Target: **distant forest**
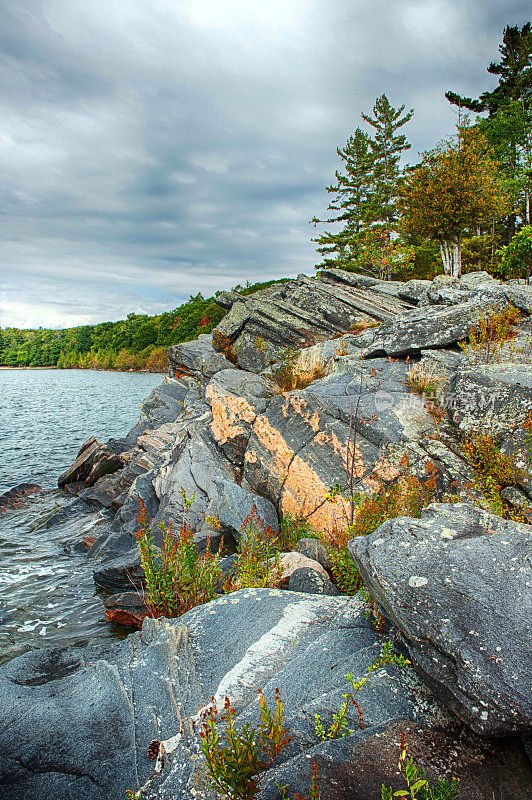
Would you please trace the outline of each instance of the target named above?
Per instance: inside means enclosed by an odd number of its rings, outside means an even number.
[[[151,316],[131,313],[123,320],[58,330],[40,328],[32,329],[0,328],[0,365],[14,367],[49,367],[110,370],[145,370],[153,372],[165,372],[168,368],[166,352],[168,346],[197,338],[201,333],[208,333],[219,323],[226,313],[216,302],[214,296],[206,299],[200,293],[173,311]],[[234,289],[245,295],[266,287],[277,281],[271,281],[242,287],[238,286]]]

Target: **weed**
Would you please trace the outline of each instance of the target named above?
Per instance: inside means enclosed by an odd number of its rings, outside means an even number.
[[[278,536],[280,551],[290,551],[294,550],[299,540],[306,537],[316,538],[317,534],[310,526],[307,520],[293,516],[289,514],[285,514],[281,522],[279,537]]]
[[[373,664],[367,669],[366,673],[361,679],[357,680],[350,674],[345,675],[351,689],[342,695],[344,700],[338,712],[333,714],[333,721],[327,729],[324,728],[319,714],[315,714],[315,730],[318,737],[323,741],[340,738],[351,735],[354,731],[347,728],[348,722],[346,718],[347,712],[350,706],[355,706],[361,728],[364,729],[363,712],[355,698],[358,693],[367,683],[378,670],[391,663],[404,667],[409,662],[401,655],[394,652],[392,643],[388,641],[383,644],[381,652],[375,659]]]
[[[252,510],[243,523],[240,530],[240,536],[235,567],[235,576],[225,589],[231,592],[235,589],[254,587],[262,588],[276,586],[282,571],[280,564],[279,539],[272,529],[261,520],[254,505]]]
[[[339,547],[331,547],[329,544],[328,549],[329,556],[331,560],[331,570],[335,585],[342,594],[352,595],[356,594],[361,584],[361,579],[359,574],[350,555],[346,545]]]
[[[291,391],[306,388],[309,384],[325,376],[325,368],[320,358],[315,356],[307,360],[301,352],[288,347],[286,347],[282,352],[278,363],[272,371],[272,379],[279,387],[283,391]]]
[[[428,367],[421,363],[416,363],[410,367],[407,378],[407,385],[413,392],[423,397],[427,397],[431,399],[436,398],[437,392],[441,386],[443,381],[442,376],[434,372],[434,368]]]
[[[179,616],[195,606],[207,602],[215,597],[221,584],[220,552],[213,554],[208,543],[205,553],[200,555],[193,541],[190,528],[187,522],[186,513],[191,507],[194,497],[190,498],[182,491],[184,515],[179,536],[174,538],[171,526],[167,528],[163,524],[158,525],[163,534],[163,541],[161,550],[154,545],[154,536],[147,521],[147,509],[140,499],[140,510],[137,517],[139,528],[136,535],[146,586],[144,600],[150,616],[155,617],[163,616],[172,617]]]
[[[458,344],[471,362],[477,364],[484,364],[495,363],[499,360],[501,352],[506,343],[516,335],[512,329],[521,317],[519,311],[511,305],[498,311],[491,307],[482,315],[475,326],[470,328],[468,342]]]
[[[319,800],[320,796],[317,780],[318,778],[318,768],[316,762],[312,762],[311,773],[311,779],[309,800]],[[279,800],[290,800],[287,796],[286,791],[288,784],[282,786],[276,783],[276,787],[279,792]],[[293,800],[306,800],[300,793],[296,793],[293,798]]]
[[[363,599],[367,605],[366,618],[372,618],[376,630],[381,633],[384,631],[386,621],[384,617],[381,613],[376,603],[365,586],[363,584],[359,589],[358,593]]]
[[[503,455],[495,438],[489,434],[470,434],[463,437],[462,446],[463,450],[478,480],[477,487],[488,501],[492,512],[500,516],[504,515],[504,502],[501,496],[501,491],[504,487],[515,485],[519,477],[519,471],[510,456]]]
[[[237,353],[235,350],[233,342],[229,336],[216,330],[214,330],[212,334],[212,340],[214,349],[221,353],[230,361],[235,364],[237,363]]]
[[[458,794],[458,780],[453,778],[450,782],[440,778],[435,782],[426,779],[409,755],[407,747],[402,736],[401,746],[398,766],[399,772],[407,788],[393,792],[393,790],[382,785],[381,792],[381,800],[392,800],[397,797],[413,800],[453,800]]]
[[[226,696],[223,712],[220,716],[214,698],[209,709],[203,713],[203,722],[201,734],[201,749],[206,759],[213,788],[227,800],[253,800],[260,790],[260,773],[273,766],[276,759],[288,745],[291,739],[288,729],[285,724],[285,716],[279,690],[275,690],[275,709],[270,709],[263,695],[259,690],[260,720],[257,731],[247,722],[238,732],[235,725],[235,710]],[[221,741],[218,725],[219,721],[225,723],[224,742]]]

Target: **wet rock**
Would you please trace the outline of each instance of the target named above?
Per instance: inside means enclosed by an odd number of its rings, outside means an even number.
[[[88,486],[93,485],[100,477],[118,470],[124,466],[122,459],[106,446],[99,443],[93,436],[81,448],[75,461],[58,479],[58,485],[60,489],[68,484],[84,482]]]
[[[349,550],[365,584],[384,613],[401,631],[413,661],[429,686],[464,721],[478,733],[490,736],[530,732],[532,728],[532,702],[530,691],[532,664],[530,657],[532,604],[530,554],[530,527],[506,521],[469,504],[435,504],[422,512],[421,519],[397,518],[386,523],[371,535],[350,540]]]
[[[105,599],[105,617],[107,621],[130,627],[138,628],[142,627],[142,623],[148,612],[144,599],[142,594],[130,591],[112,595]]]
[[[313,568],[307,567],[298,567],[290,576],[288,584],[288,588],[290,591],[303,593],[336,596],[341,594],[331,581]]]
[[[27,483],[23,483],[16,486],[4,493],[0,495],[0,513],[6,510],[20,508],[26,502],[26,498],[42,491],[42,487],[36,484]]]
[[[93,570],[93,575],[94,581],[97,586],[110,594],[119,594],[136,589],[141,590],[144,588],[144,574],[140,564],[140,557],[137,549],[132,549],[121,556],[105,560]]]
[[[332,566],[331,558],[327,549],[323,543],[319,539],[307,537],[299,539],[296,545],[295,550],[309,558],[314,560],[321,564],[324,569],[330,570]]]

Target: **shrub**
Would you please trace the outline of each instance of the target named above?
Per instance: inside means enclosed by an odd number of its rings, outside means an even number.
[[[470,434],[463,437],[462,444],[463,450],[478,480],[478,487],[489,503],[492,512],[501,516],[504,514],[504,504],[500,491],[505,487],[515,485],[519,477],[519,471],[515,465],[511,456],[506,456],[501,453],[500,448],[495,438],[489,434]]]
[[[261,520],[254,505],[251,512],[245,519],[241,527],[235,567],[235,576],[227,587],[228,592],[236,589],[254,587],[262,588],[276,586],[282,570],[280,566],[279,539],[272,529]]]
[[[279,537],[279,546],[282,551],[290,551],[294,550],[299,540],[303,538],[319,538],[315,531],[311,527],[306,519],[294,517],[289,514],[285,514],[281,522]]]
[[[167,347],[158,347],[153,350],[144,363],[144,368],[151,372],[168,372],[169,364],[167,354]]]
[[[234,348],[233,343],[230,337],[216,330],[214,330],[212,334],[212,341],[214,349],[221,353],[230,361],[235,364],[237,363],[237,354]]]
[[[287,746],[291,739],[288,729],[285,724],[285,716],[279,690],[275,690],[275,709],[270,709],[263,695],[259,690],[260,720],[257,731],[247,722],[238,732],[235,725],[235,710],[231,705],[229,698],[225,698],[223,713],[219,714],[214,698],[209,709],[202,714],[203,722],[201,734],[201,749],[206,759],[212,786],[221,795],[228,800],[251,800],[256,797],[259,791],[260,773],[273,766],[277,758]],[[224,742],[222,742],[218,728],[218,722],[225,722]]]
[[[212,555],[209,542],[205,553],[200,554],[193,541],[190,528],[186,520],[186,513],[193,502],[182,491],[182,497],[185,514],[179,536],[174,538],[171,526],[166,528],[162,523],[159,527],[163,534],[163,544],[160,550],[155,546],[153,533],[148,525],[146,507],[139,498],[140,510],[138,517],[139,527],[136,535],[141,561],[141,566],[145,576],[146,589],[144,600],[150,616],[155,617],[163,616],[172,617],[179,616],[197,605],[208,602],[219,594],[222,583],[222,574],[220,566],[220,550]]]
[[[500,357],[501,351],[508,341],[514,337],[515,333],[512,329],[520,319],[520,312],[510,304],[510,305],[498,311],[490,307],[480,318],[475,326],[471,327],[467,343],[460,343],[459,346],[473,363],[480,364],[496,363]]]

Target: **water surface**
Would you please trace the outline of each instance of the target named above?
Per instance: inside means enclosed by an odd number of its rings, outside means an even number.
[[[33,647],[83,645],[96,638],[115,636],[124,631],[105,622],[102,599],[97,593],[92,579],[91,564],[83,553],[77,552],[75,545],[85,538],[97,536],[110,523],[105,511],[85,506],[72,510],[72,501],[56,488],[57,477],[74,459],[82,443],[93,434],[101,441],[123,435],[138,419],[143,400],[162,379],[162,375],[64,370],[0,370],[0,493],[22,482],[38,483],[46,488],[21,508],[0,513],[0,663]]]

